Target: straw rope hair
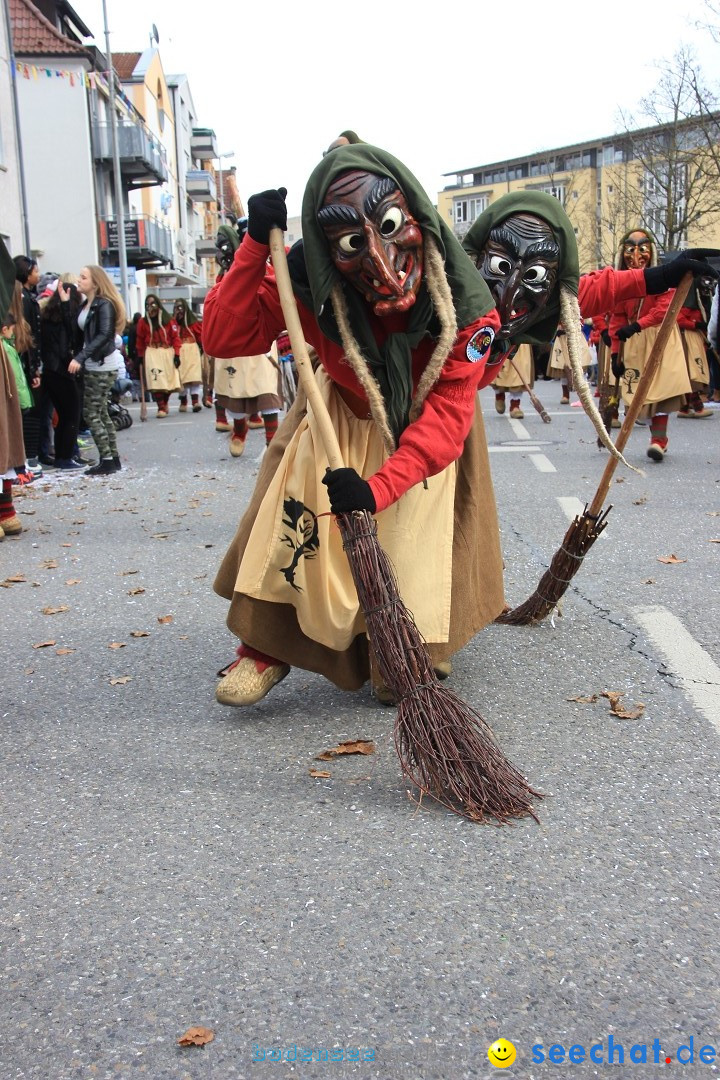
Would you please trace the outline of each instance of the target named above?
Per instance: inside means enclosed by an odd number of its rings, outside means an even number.
[[[565,286],[560,285],[560,307],[562,324],[567,336],[567,341],[573,376],[573,383],[585,411],[589,417],[596,431],[599,442],[619,461],[635,472],[641,473],[641,471],[628,463],[624,456],[618,450],[609,435],[593,399],[592,393],[584,375],[580,358],[584,344],[584,338],[581,331],[582,319],[577,296]]]
[[[409,417],[411,422],[419,416],[424,401],[439,377],[444,363],[451,351],[458,332],[456,315],[449,283],[445,272],[443,260],[433,237],[424,235],[425,281],[442,329],[429,361],[419,381],[411,406]],[[348,310],[342,285],[338,283],[333,286],[331,296],[336,320],[345,354],[368,399],[371,415],[381,433],[387,452],[392,453],[397,447],[391,430],[384,401],[380,387],[363,355],[350,325]]]

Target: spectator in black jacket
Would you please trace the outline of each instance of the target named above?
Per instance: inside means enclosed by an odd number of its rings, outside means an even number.
[[[82,335],[77,321],[82,302],[82,298],[74,284],[65,284],[59,279],[56,289],[41,309],[40,336],[43,359],[42,386],[57,412],[58,420],[55,436],[55,467],[64,470],[76,470],[83,467],[75,458],[81,402],[79,381],[68,370],[69,363],[82,348]]]
[[[13,261],[15,265],[16,279],[22,290],[22,314],[29,327],[32,341],[24,350],[19,353],[25,374],[33,399],[33,404],[29,409],[23,410],[23,433],[28,465],[32,474],[36,476],[42,475],[42,467],[38,461],[41,435],[40,382],[42,367],[40,345],[40,311],[34,289],[40,277],[40,273],[37,261],[27,256],[16,256]]]

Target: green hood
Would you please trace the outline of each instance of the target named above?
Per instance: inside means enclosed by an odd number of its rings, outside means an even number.
[[[441,219],[418,180],[403,164],[387,152],[366,143],[337,147],[323,159],[312,173],[305,190],[302,209],[303,248],[309,288],[294,280],[295,293],[314,312],[322,333],[336,344],[342,344],[330,297],[334,285],[343,285],[353,332],[383,394],[391,427],[396,438],[407,425],[412,395],[411,351],[427,333],[436,336],[439,324],[425,282],[421,286],[415,303],[409,311],[406,330],[390,335],[382,347],[377,344],[368,315],[370,308],[362,296],[334,267],[325,235],[317,220],[327,189],[336,178],[349,171],[361,170],[394,179],[405,196],[409,207],[425,235],[433,238],[445,263],[445,270],[453,297],[458,327],[468,326],[494,307],[492,296],[482,278],[476,273],[450,229]]]
[[[543,344],[552,340],[556,332],[560,316],[560,294],[559,285],[564,285],[577,296],[579,277],[579,260],[576,237],[570,220],[557,199],[547,193],[534,191],[518,191],[504,196],[493,202],[476,220],[463,240],[463,247],[475,262],[483,251],[492,229],[514,214],[529,213],[541,218],[550,225],[560,248],[560,263],[558,275],[558,286],[549,299],[544,317],[513,339],[511,344]]]

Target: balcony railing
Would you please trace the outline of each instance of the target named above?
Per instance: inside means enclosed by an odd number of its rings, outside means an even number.
[[[147,215],[134,215],[125,219],[125,240],[128,260],[129,264],[140,268],[170,264],[172,260],[172,237],[171,230],[153,218]],[[109,256],[111,264],[114,256],[116,259],[119,248],[118,226],[117,219],[107,218],[99,221],[100,248],[103,254]]]
[[[217,251],[214,237],[208,237],[206,238],[200,238],[196,239],[195,246],[196,257],[200,259],[216,258]]]
[[[117,125],[118,145],[121,173],[136,187],[149,186],[166,182],[169,177],[165,147],[141,123],[122,122]],[[95,160],[112,160],[112,141],[111,124],[107,122],[94,122],[92,126],[93,151]]]
[[[204,202],[212,202],[216,201],[217,195],[215,179],[207,170],[187,170],[185,178],[186,186],[186,190],[188,197],[195,201]]]
[[[218,154],[218,150],[215,133],[212,129],[193,128],[191,136],[191,152],[194,158],[201,161],[217,158]]]

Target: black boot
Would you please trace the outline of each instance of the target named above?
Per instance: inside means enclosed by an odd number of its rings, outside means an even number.
[[[85,471],[84,475],[91,476],[106,475],[113,474],[116,470],[115,464],[113,458],[102,459],[95,465]]]

